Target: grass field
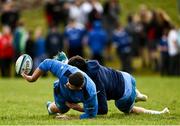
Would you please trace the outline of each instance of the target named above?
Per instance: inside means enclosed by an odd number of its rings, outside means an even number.
[[[53,100],[53,89],[52,82],[56,79],[51,77],[47,78],[43,78],[39,80],[35,83],[31,85],[26,81],[19,78],[4,79],[0,78],[0,125],[25,125],[23,124],[30,125],[55,125],[64,124],[93,125],[97,124],[101,125],[116,124],[122,125],[133,124],[140,125],[144,124],[155,125],[164,125],[162,124],[171,125],[180,125],[180,100],[179,102],[180,94],[180,78],[170,77],[160,77],[151,73],[144,71],[139,70],[135,73],[146,74],[147,75],[142,77],[138,74],[136,74],[137,86],[141,91],[149,96],[148,101],[139,103],[137,105],[145,107],[145,108],[161,110],[165,107],[169,107],[171,113],[164,115],[125,115],[117,110],[115,106],[113,101],[108,102],[109,108],[108,115],[104,116],[99,116],[95,119],[87,120],[78,120],[77,117],[79,117],[80,113],[72,110],[66,114],[75,118],[71,120],[58,120],[51,116],[48,116],[46,109],[45,104],[47,100]],[[134,12],[138,12],[139,7],[141,3],[148,5],[149,8],[152,9],[160,8],[165,10],[169,15],[174,23],[179,26],[179,21],[177,9],[176,0],[121,0],[122,12],[120,19],[123,24],[126,24],[126,17],[128,13]],[[46,34],[46,23],[44,17],[43,8],[41,7],[37,9],[29,10],[22,11],[22,20],[24,21],[25,25],[28,30],[34,30],[36,27],[41,26]],[[114,61],[116,62],[108,63],[107,65],[117,69],[119,68],[119,61]]]
[[[171,114],[161,115],[125,115],[117,110],[114,105],[113,101],[108,102],[109,108],[108,115],[104,116],[99,116],[95,119],[87,120],[80,120],[76,119],[81,113],[71,110],[66,114],[75,118],[71,120],[59,120],[55,119],[51,116],[48,116],[46,109],[45,104],[47,100],[53,100],[52,93],[53,95],[52,88],[52,82],[56,79],[51,77],[47,78],[42,78],[32,85],[21,78],[19,79],[11,78],[13,79],[0,79],[0,125],[4,125],[6,124],[10,125],[21,124],[21,125],[26,124],[32,125],[37,124],[45,124],[49,125],[62,124],[82,124],[86,125],[88,124],[92,125],[97,124],[120,124],[118,125],[127,124],[137,124],[135,125],[144,124],[152,124],[150,125],[159,124],[157,125],[166,124],[166,125],[179,124],[180,126],[180,100],[179,102],[180,94],[180,78],[168,78],[164,77],[164,78],[156,76],[148,77],[144,76],[144,77],[137,76],[137,85],[140,90],[144,93],[146,93],[149,97],[148,101],[139,103],[137,105],[152,109],[162,110],[165,107],[169,107]]]

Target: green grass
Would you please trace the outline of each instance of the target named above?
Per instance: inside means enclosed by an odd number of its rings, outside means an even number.
[[[136,76],[137,86],[141,91],[149,96],[148,102],[142,102],[137,104],[138,106],[142,106],[146,108],[153,109],[161,110],[165,107],[169,107],[171,114],[161,115],[125,115],[117,110],[115,106],[113,101],[109,101],[109,110],[108,115],[104,116],[99,116],[95,119],[87,120],[82,120],[74,119],[69,121],[65,120],[55,120],[52,116],[48,116],[45,106],[46,100],[53,100],[53,88],[52,83],[55,78],[44,78],[39,80],[35,83],[31,85],[27,82],[25,80],[13,78],[11,79],[4,79],[0,78],[0,125],[15,125],[19,124],[38,125],[44,124],[48,125],[63,124],[76,124],[93,125],[97,124],[101,125],[106,124],[120,124],[118,125],[127,124],[134,124],[138,125],[143,124],[160,125],[164,124],[168,125],[179,124],[180,126],[180,100],[179,102],[180,94],[180,78],[171,78],[165,77],[163,78],[156,75],[151,76]],[[154,9],[159,8],[164,9],[169,15],[174,23],[177,25],[179,24],[177,9],[176,0],[121,0],[122,9],[122,13],[120,19],[125,25],[127,14],[133,12],[138,12],[140,4],[146,4],[150,9]],[[22,11],[22,20],[24,21],[25,25],[28,30],[33,30],[40,25],[46,34],[46,24],[44,16],[42,6],[41,8]],[[116,61],[108,62],[107,65],[117,69],[119,68],[119,63],[116,57],[115,60]],[[72,110],[66,114],[73,117],[79,117],[80,113]],[[142,73],[142,71],[138,69],[137,73]],[[143,75],[147,72],[143,70]],[[147,71],[148,75],[152,74]],[[140,64],[136,62],[135,64]]]
[[[92,124],[90,125],[99,124],[126,124],[137,124],[135,125],[144,124],[159,124],[157,125],[166,124],[166,125],[179,124],[180,126],[180,106],[179,108],[180,102],[179,100],[180,96],[180,84],[179,86],[180,78],[170,78],[164,77],[164,78],[156,76],[152,77],[143,77],[137,76],[137,86],[141,91],[149,96],[148,102],[142,102],[137,104],[138,106],[142,106],[150,109],[154,109],[161,110],[165,107],[169,107],[171,113],[164,115],[144,115],[146,114],[138,115],[125,115],[117,110],[115,106],[113,101],[108,102],[109,108],[108,115],[104,116],[99,116],[95,119],[87,120],[80,120],[76,119],[80,114],[81,113],[71,110],[66,114],[75,118],[69,121],[70,120],[59,120],[55,119],[51,116],[48,116],[45,106],[45,102],[48,100],[53,100],[53,90],[52,82],[56,79],[51,77],[45,78],[40,79],[35,83],[30,84],[24,80],[15,78],[9,79],[1,79],[0,82],[0,125],[13,125],[20,124],[22,125],[27,124],[31,125],[38,124],[45,124],[49,125],[60,124],[85,124],[83,125]]]

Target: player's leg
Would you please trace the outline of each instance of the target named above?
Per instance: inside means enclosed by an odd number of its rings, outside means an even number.
[[[66,55],[62,50],[61,52],[57,52],[59,53],[55,56],[54,55],[54,59],[55,59],[62,62],[66,64],[68,63],[68,59]]]
[[[47,102],[46,106],[49,114],[50,115],[58,113],[62,113],[60,114],[65,113],[70,110],[69,109],[64,103],[61,102],[62,99],[59,97],[59,87],[60,89],[59,84],[59,80],[56,80],[54,83],[54,98],[55,102],[50,103],[52,102]]]
[[[147,101],[148,98],[147,95],[143,94],[136,88],[135,92],[136,90],[136,97],[135,102],[142,101]]]
[[[122,72],[125,82],[125,89],[123,97],[117,100],[115,100],[115,104],[117,108],[121,111],[125,113],[130,113],[131,110],[134,105],[134,104],[136,97],[136,82],[134,78],[129,74],[124,72]]]
[[[141,107],[133,106],[130,112],[130,113],[141,114],[139,113],[150,114],[162,114],[169,113],[169,109],[167,108],[165,108],[161,111],[153,110],[149,110]]]
[[[52,114],[60,113],[59,109],[58,108],[55,103],[56,102],[52,102],[48,101],[47,104],[46,104],[49,115],[54,115]]]

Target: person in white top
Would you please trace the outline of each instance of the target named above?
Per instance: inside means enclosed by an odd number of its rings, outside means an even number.
[[[81,8],[82,0],[77,0],[73,2],[70,7],[69,12],[69,18],[71,19],[75,19],[75,21],[79,23],[84,24],[84,17],[83,10]]]
[[[178,45],[177,40],[178,36],[177,31],[174,27],[172,27],[169,32],[168,37],[168,51],[170,58],[170,65],[169,70],[171,75],[177,75],[178,73],[179,64],[178,61]]]

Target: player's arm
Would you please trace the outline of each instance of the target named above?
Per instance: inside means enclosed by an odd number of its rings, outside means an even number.
[[[106,95],[105,90],[101,89],[97,94],[98,102],[98,115],[101,115],[109,113],[108,112],[108,107]]]
[[[95,94],[89,98],[85,101],[83,105],[85,106],[83,106],[84,108],[84,114],[80,115],[80,119],[84,119],[93,118],[97,115],[98,110],[98,106],[97,95]]]
[[[29,76],[30,75],[25,74],[24,72],[21,74],[23,78],[27,80],[29,82],[33,82],[37,80],[44,72],[38,68],[33,72],[33,74]]]
[[[66,105],[70,108],[77,111],[81,112],[85,112],[84,111],[83,107],[78,104],[74,103],[66,102]]]
[[[55,76],[58,72],[58,68],[62,66],[63,65],[55,60],[47,59],[43,61],[38,67],[37,69],[36,67],[36,69],[31,76],[28,75],[24,73],[22,73],[23,79],[24,77],[27,81],[32,82],[36,81],[43,73],[50,71],[51,71]],[[58,66],[56,67],[57,69],[53,69],[52,70],[53,66]]]

